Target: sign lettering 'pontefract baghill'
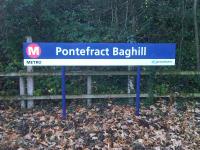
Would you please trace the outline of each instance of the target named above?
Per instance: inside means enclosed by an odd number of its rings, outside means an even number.
[[[172,43],[169,44],[165,43],[160,44],[148,43],[23,43],[24,63],[25,66],[156,66],[175,65],[175,51],[176,45]]]

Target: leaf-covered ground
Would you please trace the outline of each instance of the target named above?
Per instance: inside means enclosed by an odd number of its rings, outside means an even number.
[[[74,111],[69,112],[66,120],[61,120],[61,109],[58,107],[28,110],[22,110],[10,107],[5,109],[0,109],[0,149],[6,149],[4,150],[15,149],[23,150],[26,149],[50,149],[54,150],[61,149],[82,149],[86,150],[93,149],[101,149],[105,150],[110,149],[116,150],[137,149],[153,149],[158,150],[162,149],[166,150],[175,149],[187,149],[196,150],[200,149],[200,128],[198,120],[200,111],[198,107],[195,109],[189,105],[183,110],[178,110],[174,109],[173,105],[169,106],[165,106],[160,101],[155,104],[147,108],[142,108],[141,115],[139,118],[134,115],[134,107],[123,105],[116,105],[111,103],[99,105],[94,105],[89,108],[82,106],[76,106]]]

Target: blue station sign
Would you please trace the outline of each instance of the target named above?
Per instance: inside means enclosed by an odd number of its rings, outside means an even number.
[[[176,45],[173,43],[23,43],[24,65],[27,66],[168,66],[175,65],[175,55]]]

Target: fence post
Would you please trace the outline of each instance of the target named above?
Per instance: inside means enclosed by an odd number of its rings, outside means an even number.
[[[135,111],[136,116],[139,116],[140,112],[140,87],[141,73],[141,69],[139,65],[137,68],[137,73],[136,88],[136,113]]]
[[[33,77],[32,76],[28,76],[27,79],[27,94],[28,96],[32,96],[33,95],[34,85]],[[34,101],[32,100],[28,100],[27,103],[27,108],[31,108],[34,107]],[[27,72],[33,72],[33,67],[31,66],[27,66]],[[32,39],[29,35],[26,40],[27,43],[31,43],[32,41]]]
[[[20,96],[24,96],[25,94],[25,86],[24,79],[25,78],[21,77],[19,79],[19,84],[20,88],[19,86],[20,92]],[[26,101],[25,100],[21,100],[21,108],[25,108],[26,106]]]
[[[87,94],[90,95],[92,94],[92,77],[91,76],[87,76]],[[87,106],[91,106],[91,100],[89,97],[87,100]]]
[[[128,75],[127,91],[127,94],[133,94],[135,90],[134,87],[134,77],[135,76],[131,75],[132,76]],[[129,98],[129,104],[132,105],[133,105],[133,98]],[[128,66],[128,71],[133,71],[133,67],[132,66]]]

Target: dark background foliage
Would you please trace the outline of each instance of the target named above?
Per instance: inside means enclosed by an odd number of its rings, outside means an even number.
[[[143,90],[148,90],[151,86],[152,91],[164,94],[168,92],[181,90],[185,92],[197,91],[200,88],[199,77],[193,77],[189,78],[181,77],[164,77],[158,78],[154,76],[153,71],[170,70],[196,70],[197,62],[195,43],[194,17],[193,10],[193,1],[191,0],[139,0],[0,0],[0,72],[17,72],[25,69],[22,62],[22,44],[25,40],[26,36],[32,36],[33,41],[48,42],[158,42],[172,42],[177,44],[176,67],[159,67],[152,69],[143,66],[143,70],[150,70],[152,73],[151,77],[144,78]],[[124,93],[126,90],[127,77],[99,77],[93,84],[98,85],[101,93],[111,91],[112,94],[115,91],[120,92],[124,89]],[[42,85],[42,89],[37,89],[35,92],[36,95],[45,94],[56,94],[60,92],[59,88],[60,78],[52,78],[46,79],[38,78],[35,85]],[[8,80],[5,78],[0,81],[1,95],[7,93],[7,89],[13,89],[12,94],[16,94],[18,85],[18,79]],[[76,94],[84,93],[84,84],[81,86],[83,90],[78,89],[80,81],[85,81],[84,77],[69,77],[68,85],[77,87],[68,92]],[[127,70],[127,67],[100,67],[99,70]],[[197,22],[199,28],[200,12],[200,5],[198,1],[197,8]],[[71,67],[67,69],[97,69],[91,67],[87,68],[81,67]],[[46,67],[34,68],[38,71],[47,71]],[[61,69],[53,67],[48,69],[54,71]],[[109,90],[105,88],[105,84],[109,85]],[[100,78],[102,83],[97,83]],[[93,89],[96,93],[98,90]]]

